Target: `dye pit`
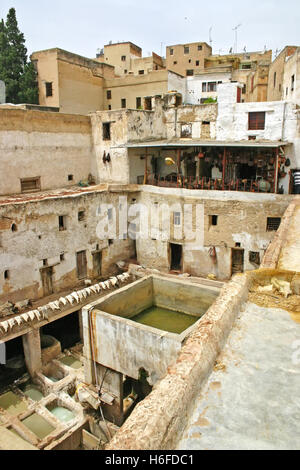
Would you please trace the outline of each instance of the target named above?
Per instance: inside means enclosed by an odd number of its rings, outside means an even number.
[[[158,329],[172,333],[179,334],[194,324],[199,318],[195,316],[193,316],[177,311],[170,310],[166,308],[153,306],[147,309],[146,309],[137,315],[131,318],[132,321]]]

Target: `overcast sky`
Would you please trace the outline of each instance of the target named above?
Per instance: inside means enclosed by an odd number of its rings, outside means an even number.
[[[213,53],[228,53],[230,48],[234,46],[234,27],[241,24],[238,30],[238,53],[246,46],[247,51],[263,50],[265,46],[269,49],[281,49],[286,45],[300,45],[300,0],[252,0],[248,1],[236,0],[147,0],[4,0],[0,0],[0,18],[5,18],[10,7],[15,7],[20,30],[24,33],[29,54],[34,51],[57,47],[88,57],[95,57],[97,49],[111,41],[131,41],[143,48],[143,56],[147,55],[153,51],[165,55],[165,45],[202,41],[209,42],[209,30],[212,26]]]

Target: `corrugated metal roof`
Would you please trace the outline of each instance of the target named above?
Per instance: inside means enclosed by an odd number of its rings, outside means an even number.
[[[272,141],[209,141],[185,139],[180,140],[176,140],[172,141],[166,140],[157,141],[137,142],[130,142],[118,147],[135,148],[144,148],[167,147],[232,147],[242,147],[275,148],[291,144],[290,142]]]

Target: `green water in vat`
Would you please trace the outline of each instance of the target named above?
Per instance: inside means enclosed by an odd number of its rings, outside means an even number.
[[[56,406],[58,407],[55,407],[50,410],[53,415],[62,422],[68,422],[75,418],[75,416],[69,409],[62,407]]]
[[[77,359],[73,356],[66,356],[62,358],[59,361],[65,365],[70,367],[74,369],[78,369],[84,366],[83,365],[78,359]]]
[[[200,318],[195,316],[189,315],[179,312],[170,310],[163,308],[152,306],[135,316],[130,319],[136,322],[168,332],[180,334],[181,333],[196,322]]]
[[[40,401],[43,397],[43,395],[38,388],[34,384],[30,383],[27,383],[23,389],[23,393],[34,401]]]
[[[41,416],[35,413],[30,416],[22,421],[22,423],[38,437],[38,438],[43,439],[52,432],[53,432],[55,428],[47,421]]]
[[[13,392],[10,391],[0,396],[0,407],[7,411],[10,414],[16,416],[21,413],[27,410],[28,408],[26,402]]]

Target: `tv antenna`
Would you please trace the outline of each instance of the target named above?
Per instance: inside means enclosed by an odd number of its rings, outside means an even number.
[[[212,41],[213,43],[212,36],[212,31],[213,27],[211,26],[209,30],[209,41],[211,48],[212,46]]]
[[[239,24],[233,28],[233,31],[235,31],[235,43],[234,50],[235,48],[235,53],[237,53],[238,46],[238,42],[237,37],[238,37],[237,32],[238,28],[242,26],[242,24]]]

